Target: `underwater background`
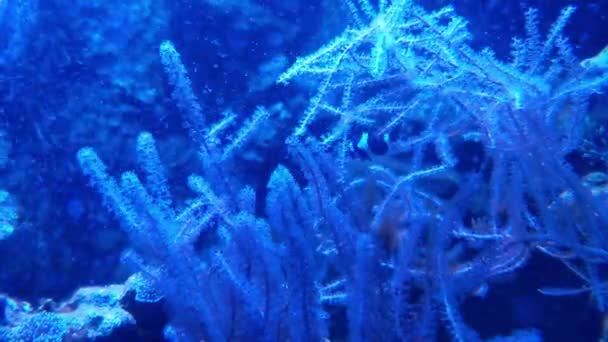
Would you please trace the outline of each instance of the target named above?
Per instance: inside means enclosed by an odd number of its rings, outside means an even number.
[[[608,1],[290,0],[104,0],[0,0],[0,341],[604,341],[608,291]]]

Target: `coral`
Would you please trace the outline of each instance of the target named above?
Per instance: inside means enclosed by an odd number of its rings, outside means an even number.
[[[81,149],[78,155],[81,166],[122,221],[134,251],[130,258],[137,270],[166,301],[171,321],[164,334],[172,340],[214,340],[246,339],[315,341],[332,337],[328,329],[335,310],[344,310],[348,322],[343,333],[351,340],[431,340],[439,337],[438,319],[455,341],[481,341],[481,337],[466,321],[461,310],[462,299],[486,291],[495,278],[519,271],[538,250],[561,261],[585,283],[582,289],[544,288],[541,293],[561,296],[591,291],[601,311],[605,310],[605,288],[599,268],[607,262],[605,228],[608,224],[605,193],[593,191],[567,163],[566,156],[580,145],[587,99],[608,85],[608,75],[590,62],[579,64],[562,32],[575,8],[567,6],[542,40],[535,10],[526,11],[526,39],[514,39],[512,61],[502,62],[488,48],[478,52],[467,45],[470,38],[465,21],[449,6],[430,13],[408,0],[380,1],[377,8],[367,1],[346,2],[357,24],[315,52],[297,61],[277,79],[281,84],[301,76],[320,83],[292,136],[286,142],[291,162],[297,164],[303,179],[297,179],[287,167],[278,164],[268,180],[264,215],[255,217],[259,195],[233,178],[235,155],[270,115],[262,107],[228,139],[221,137],[235,118],[231,114],[209,127],[179,55],[170,41],[161,44],[160,55],[191,138],[200,149],[204,176],[190,175],[187,185],[198,195],[184,206],[174,204],[150,133],[139,135],[137,149],[145,183],[133,172],[124,172],[119,183],[109,175],[92,148]],[[352,129],[371,131],[357,147],[371,153],[367,141],[383,139],[389,154],[362,162],[355,159],[347,139]],[[454,148],[470,141],[484,152],[475,171],[461,171],[461,156]],[[321,116],[333,117],[325,128],[310,129]],[[466,200],[475,194],[484,198],[481,202]],[[208,247],[198,252],[194,242]],[[521,333],[533,341],[538,335]],[[440,190],[432,184],[444,184],[447,189]],[[578,213],[565,218],[565,211]]]
[[[409,0],[343,0],[354,24],[314,52],[299,58],[277,78],[278,85],[304,84],[314,92],[296,124],[274,119],[283,107],[257,107],[247,119],[227,109],[219,118],[201,104],[194,80],[172,41],[161,42],[158,53],[174,102],[200,161],[184,181],[188,194],[180,194],[168,173],[169,165],[152,133],[140,132],[133,148],[138,167],[119,174],[96,153],[97,146],[79,148],[76,161],[128,237],[129,245],[122,259],[134,274],[126,283],[138,302],[160,304],[167,315],[163,336],[170,341],[225,341],[229,340],[296,341],[346,340],[353,341],[433,341],[449,337],[455,341],[541,340],[544,331],[512,329],[510,337],[503,331],[490,331],[470,320],[466,308],[472,298],[483,304],[504,281],[522,273],[534,259],[546,258],[563,267],[571,282],[542,284],[536,293],[544,298],[591,294],[595,312],[606,313],[606,267],[608,263],[608,182],[604,170],[577,169],[571,159],[580,154],[601,154],[590,141],[587,124],[589,102],[608,87],[605,49],[595,56],[579,60],[564,32],[576,7],[565,7],[545,34],[541,34],[538,10],[528,9],[524,15],[525,37],[513,39],[510,59],[499,58],[490,48],[474,49],[467,23],[450,5],[432,11]],[[92,337],[107,335],[117,326],[134,324],[131,316],[120,307],[122,301],[104,289],[80,289],[62,312],[12,305],[0,334],[8,339],[31,338],[44,333],[61,339],[75,332]],[[270,132],[275,141],[265,146],[273,157],[257,184],[246,184],[245,150]],[[214,6],[258,12],[263,8],[230,2],[209,2]],[[117,315],[118,321],[109,320],[108,311]],[[89,329],[92,320],[99,331]]]
[[[31,304],[24,302],[19,302],[9,297],[1,296],[0,300],[3,308],[2,319],[3,326],[0,326],[0,339],[7,341],[32,341],[37,342],[75,340],[94,340],[114,336],[121,330],[135,330],[135,319],[121,306],[123,300],[129,289],[122,285],[114,285],[105,287],[88,287],[82,288],[75,292],[71,298],[61,303],[48,302],[38,308],[34,308]]]
[[[15,231],[18,223],[17,220],[18,219],[17,208],[15,201],[9,193],[3,190],[0,190],[0,240],[6,239],[12,235]]]

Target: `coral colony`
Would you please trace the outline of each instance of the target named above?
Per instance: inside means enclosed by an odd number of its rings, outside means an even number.
[[[81,148],[76,155],[80,167],[116,218],[131,242],[123,257],[134,273],[123,287],[78,293],[71,300],[72,313],[28,311],[12,301],[13,321],[0,329],[0,336],[9,341],[31,340],[35,330],[62,340],[76,331],[92,339],[133,320],[120,306],[120,297],[130,290],[141,303],[160,303],[167,317],[163,338],[173,341],[429,341],[447,339],[458,341],[541,341],[542,333],[534,329],[499,332],[508,337],[494,337],[469,320],[464,305],[473,297],[481,304],[501,282],[512,281],[536,257],[551,260],[556,270],[577,280],[571,285],[545,283],[537,291],[557,302],[573,296],[589,297],[600,314],[607,310],[606,271],[608,252],[608,180],[600,170],[576,170],[568,158],[585,147],[589,99],[608,89],[608,48],[585,60],[576,58],[564,30],[576,7],[565,7],[546,32],[540,32],[538,10],[525,10],[525,36],[512,39],[510,58],[500,58],[490,49],[471,48],[467,21],[450,6],[430,11],[409,0],[344,1],[353,17],[353,24],[310,54],[300,57],[277,78],[278,85],[291,87],[294,82],[312,90],[304,110],[290,123],[278,120],[276,110],[259,106],[245,121],[228,114],[212,123],[201,105],[178,51],[170,40],[160,43],[159,54],[172,95],[190,139],[199,152],[200,168],[184,180],[191,192],[185,201],[174,196],[153,135],[143,131],[135,141],[138,169],[114,175],[96,153],[96,146]],[[267,176],[265,188],[255,189],[242,181],[239,153],[269,128],[286,132],[272,147],[286,155]],[[95,312],[101,324],[93,325],[87,317]]]

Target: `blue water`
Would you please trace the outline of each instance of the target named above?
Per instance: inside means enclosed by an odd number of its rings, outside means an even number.
[[[483,341],[600,341],[604,337],[608,276],[608,1],[340,0],[301,1],[245,0],[150,0],[120,1],[0,0],[0,341]]]

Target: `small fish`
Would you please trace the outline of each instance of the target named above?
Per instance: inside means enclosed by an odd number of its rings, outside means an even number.
[[[362,152],[379,156],[385,155],[389,149],[389,135],[385,134],[381,136],[374,135],[374,134],[371,135],[367,132],[363,132],[359,140],[356,145],[356,150]]]
[[[583,60],[580,64],[583,68],[591,70],[608,70],[608,46],[607,46],[596,55],[590,58]]]
[[[486,283],[482,283],[478,288],[473,291],[473,295],[479,298],[485,298],[488,292],[489,288],[488,284]]]

